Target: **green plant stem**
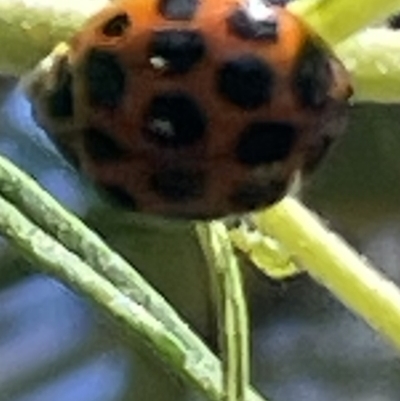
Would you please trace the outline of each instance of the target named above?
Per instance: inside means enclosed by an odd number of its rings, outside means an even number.
[[[243,401],[245,397],[245,390],[249,382],[249,343],[247,310],[240,268],[234,253],[227,229],[222,223],[216,221],[211,223],[197,223],[197,230],[199,239],[208,262],[211,278],[216,295],[218,323],[222,353],[223,377],[225,397],[225,401]]]
[[[113,285],[94,271],[78,257],[69,251],[26,218],[11,204],[0,196],[0,231],[31,261],[38,264],[43,271],[56,277],[81,294],[98,304],[102,310],[121,323],[129,334],[139,335],[141,340],[146,342],[158,356],[185,379],[212,400],[220,400],[219,378],[214,368],[210,372],[207,360],[190,360],[194,356],[187,352],[186,345],[182,343],[141,305],[135,302],[122,293]]]
[[[351,74],[355,91],[354,94],[354,101],[387,102],[400,103],[400,31],[396,31],[382,28],[376,28],[367,30],[348,39],[336,47],[336,51],[338,55],[342,60]]]
[[[38,263],[40,268],[49,274],[57,277],[67,285],[92,299],[116,319],[122,322],[128,333],[140,334],[172,368],[176,369],[176,373],[191,383],[212,400],[223,400],[221,363],[180,318],[170,305],[121,257],[111,251],[96,234],[92,232],[81,222],[65,210],[33,180],[4,158],[0,156],[0,231],[29,259]],[[262,397],[247,387],[246,401],[265,401]],[[133,312],[142,314],[131,317],[126,315]],[[143,315],[148,321],[141,324],[140,320]],[[149,334],[145,331],[147,322],[149,326]],[[154,327],[160,330],[154,333]]]
[[[286,249],[294,255],[309,274],[328,289],[349,308],[364,319],[375,329],[387,338],[400,350],[400,292],[398,287],[370,266],[365,259],[354,251],[342,240],[323,225],[316,215],[309,211],[294,199],[287,197],[277,205],[254,216],[259,230],[273,236],[280,241],[285,244]]]
[[[333,46],[344,40],[362,29],[376,22],[383,20],[395,12],[400,10],[400,0],[302,0],[298,0],[289,4],[288,8],[303,18],[305,22],[311,26],[327,43]]]
[[[0,194],[6,199],[18,207],[21,212],[46,232],[52,236],[117,287],[121,292],[134,301],[142,305],[154,316],[173,332],[179,338],[201,353],[207,353],[208,349],[199,338],[192,333],[187,325],[182,324],[179,316],[160,294],[155,291],[136,271],[129,263],[120,256],[112,251],[101,239],[98,235],[90,230],[76,217],[69,213],[31,178],[20,170],[5,158],[0,156]]]

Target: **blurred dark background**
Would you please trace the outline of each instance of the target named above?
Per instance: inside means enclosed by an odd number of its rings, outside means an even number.
[[[172,375],[162,369],[149,352],[120,334],[118,328],[92,305],[26,262],[0,236],[0,401],[97,401],[198,400],[199,396],[192,393]],[[280,282],[270,281],[244,260],[243,266],[252,320],[253,380],[258,389],[273,400],[290,401],[335,401],[339,400],[368,401],[395,401],[400,399],[400,363],[396,351],[361,321],[342,306],[325,290],[304,276]],[[212,310],[207,293],[207,271],[191,225],[169,223],[126,214],[104,203],[93,188],[58,156],[53,146],[31,120],[27,101],[18,89],[10,90],[13,81],[3,80],[0,115],[0,152],[32,175],[60,201],[103,235],[110,244],[130,260],[180,311],[207,340],[215,334]],[[304,202],[324,216],[330,225],[392,278],[400,283],[400,117],[400,105],[365,105],[353,107],[347,132],[327,161],[304,190]]]

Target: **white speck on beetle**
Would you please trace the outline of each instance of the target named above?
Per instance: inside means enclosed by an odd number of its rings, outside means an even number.
[[[149,59],[150,63],[154,69],[158,70],[166,68],[168,64],[167,60],[166,60],[162,57],[158,56],[154,56]]]
[[[259,0],[249,0],[248,5],[248,12],[251,17],[255,20],[258,21],[269,19],[275,17],[275,13],[273,9],[269,7],[263,2]]]

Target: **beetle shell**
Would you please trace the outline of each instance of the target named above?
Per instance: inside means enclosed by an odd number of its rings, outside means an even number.
[[[351,87],[348,75],[341,63],[324,44],[305,24],[283,7],[268,5],[256,0],[121,0],[113,2],[87,22],[68,45],[62,45],[49,58],[51,66],[39,69],[29,88],[35,118],[72,162],[113,198],[130,210],[176,217],[208,219],[250,211],[271,205],[284,197],[296,173],[313,171],[343,129]]]

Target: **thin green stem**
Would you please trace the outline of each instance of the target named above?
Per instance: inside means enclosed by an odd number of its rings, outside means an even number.
[[[309,211],[296,200],[290,198],[286,198],[277,205],[255,216],[258,228],[263,232],[274,237],[285,244],[286,249],[292,253],[311,276],[327,288],[349,308],[369,323],[372,327],[385,336],[400,350],[400,290],[394,283],[384,277],[377,271],[361,256],[354,251],[342,240],[323,225],[316,215]]]
[[[249,382],[249,345],[247,308],[245,298],[240,268],[236,259],[226,227],[220,222],[198,223],[197,228],[200,242],[207,259],[211,276],[211,281],[215,287],[216,297],[218,322],[222,354],[224,392],[226,401],[243,401],[245,397],[245,390]]]
[[[154,290],[130,264],[119,255],[113,252],[101,239],[98,235],[89,229],[76,217],[69,213],[31,178],[21,171],[5,158],[0,156],[0,194],[6,199],[18,207],[32,221],[64,245],[100,274],[108,279],[123,293],[131,299],[144,306],[147,310],[167,327],[178,337],[192,347],[196,344],[195,348],[201,353],[207,353],[208,349],[200,339],[191,332],[187,325],[182,324],[179,316],[160,294]]]
[[[0,231],[31,261],[37,264],[43,271],[56,277],[65,283],[70,287],[99,305],[103,311],[122,324],[129,335],[139,335],[141,340],[146,342],[157,355],[186,380],[212,400],[220,400],[219,378],[215,366],[209,366],[209,361],[200,359],[195,362],[190,359],[195,356],[187,350],[186,344],[184,344],[147,311],[144,307],[122,293],[113,285],[97,273],[81,259],[51,237],[20,213],[11,203],[0,197]],[[212,360],[212,364],[216,364],[216,360]],[[211,367],[215,369],[208,370]]]
[[[289,8],[300,16],[328,43],[333,46],[346,39],[357,32],[374,23],[383,20],[395,12],[400,10],[400,0],[302,0],[298,0],[289,4]]]
[[[176,373],[200,390],[210,399],[220,401],[222,397],[222,377],[220,361],[216,358],[167,302],[120,256],[112,252],[104,242],[81,222],[65,210],[33,180],[7,160],[0,156],[0,231],[29,259],[38,263],[40,268],[49,274],[57,277],[67,285],[92,299],[117,320],[121,321],[130,334],[140,334],[151,347],[155,347],[156,353],[174,369]],[[265,401],[262,397],[247,387],[246,394],[246,401]],[[140,319],[144,316],[148,321],[141,324]],[[161,331],[154,332],[154,326]],[[127,316],[134,311],[135,316]],[[148,322],[148,333],[145,329]]]

